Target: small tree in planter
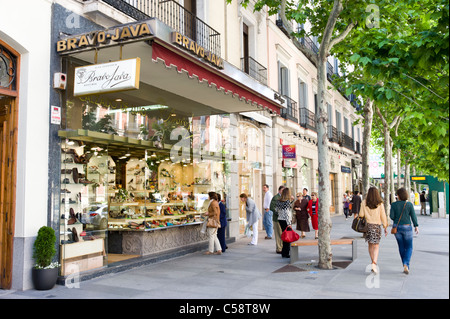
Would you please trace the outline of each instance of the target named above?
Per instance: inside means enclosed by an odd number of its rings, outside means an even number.
[[[33,257],[36,263],[32,270],[32,280],[36,290],[47,290],[53,288],[57,280],[59,263],[53,261],[56,251],[55,247],[56,239],[54,230],[51,227],[43,226],[39,229],[37,237],[34,243],[33,252]]]

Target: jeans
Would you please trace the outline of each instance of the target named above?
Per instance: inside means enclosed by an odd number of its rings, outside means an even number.
[[[398,244],[399,250],[403,265],[409,266],[413,250],[413,230],[411,225],[398,225],[397,229],[397,233],[395,235]]]
[[[273,237],[273,212],[269,210],[270,211],[264,212],[263,223],[263,225],[266,231],[267,235],[267,237]]]

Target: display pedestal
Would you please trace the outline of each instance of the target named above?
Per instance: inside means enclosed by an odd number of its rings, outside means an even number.
[[[130,255],[136,255],[145,256],[189,245],[207,241],[207,235],[200,232],[202,223],[192,223],[194,224],[185,225],[178,227],[172,227],[147,231],[110,231],[108,236],[109,240],[110,254],[111,252],[111,247],[114,247],[114,253],[119,253]],[[121,251],[119,252],[119,246],[121,243]]]

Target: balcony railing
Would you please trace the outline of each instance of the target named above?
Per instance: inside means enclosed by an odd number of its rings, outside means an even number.
[[[215,30],[195,15],[187,10],[177,2],[172,0],[101,0],[112,6],[118,10],[137,20],[144,20],[153,17],[157,18],[164,23],[176,31],[195,41],[200,45],[209,51],[219,56],[221,55],[221,50],[220,33]]]
[[[328,138],[330,142],[340,143],[339,142],[339,135],[337,130],[334,126],[330,125],[328,127]]]
[[[241,58],[241,70],[248,74],[253,78],[266,85],[267,85],[267,68],[266,68],[257,62],[257,61],[250,57],[243,57],[245,58]]]
[[[341,146],[346,147],[346,148],[351,150],[354,151],[354,142],[353,138],[352,138],[346,134],[342,132],[339,132],[340,138],[339,137]]]
[[[355,141],[355,153],[359,154],[363,154],[361,152],[361,148],[360,143]]]
[[[317,132],[315,116],[315,113],[314,113],[303,107],[301,107],[300,110],[300,125],[305,128],[310,129]]]
[[[283,118],[291,120],[297,123],[298,123],[298,113],[297,102],[286,96],[282,96],[287,102],[287,108],[283,108],[281,111],[281,115]]]

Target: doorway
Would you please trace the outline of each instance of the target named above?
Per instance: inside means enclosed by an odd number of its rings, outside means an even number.
[[[10,289],[12,281],[12,269],[13,247],[15,208],[16,178],[16,160],[17,138],[17,111],[15,98],[0,94],[0,160],[1,164],[0,169],[0,265],[0,288],[5,289]]]

